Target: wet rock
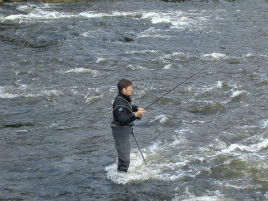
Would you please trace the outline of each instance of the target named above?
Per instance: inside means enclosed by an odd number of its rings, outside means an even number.
[[[8,127],[15,128],[19,128],[25,126],[33,126],[34,124],[30,122],[17,122],[19,123],[6,124],[3,126],[7,128]]]
[[[2,0],[4,2],[23,2],[27,0],[25,0]],[[0,1],[1,1],[1,0],[0,0]]]
[[[197,113],[205,115],[206,114],[214,114],[218,112],[224,112],[225,110],[225,106],[223,104],[219,103],[211,103],[203,105],[199,105],[196,103],[192,105],[191,105],[188,110],[189,112],[199,114]]]
[[[46,3],[54,3],[69,2],[78,2],[83,0],[41,0],[41,2]],[[23,2],[28,0],[0,0],[1,3],[1,1],[10,2]],[[87,0],[89,1],[91,0]]]
[[[231,58],[227,59],[227,62],[230,64],[239,64],[240,62],[238,59],[234,58]]]
[[[132,42],[134,40],[132,38],[128,37],[124,37],[126,43],[127,42]]]
[[[67,3],[72,2],[79,2],[79,0],[44,0],[41,2],[48,3],[59,3],[63,2]]]

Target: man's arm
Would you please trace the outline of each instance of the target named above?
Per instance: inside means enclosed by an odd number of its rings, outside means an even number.
[[[117,118],[117,122],[118,120],[121,125],[126,125],[132,122],[136,119],[135,114],[130,111],[128,111],[128,109],[124,107],[120,106],[116,108],[115,113],[115,114]]]
[[[132,112],[137,112],[138,110],[138,106],[134,105],[132,105]]]

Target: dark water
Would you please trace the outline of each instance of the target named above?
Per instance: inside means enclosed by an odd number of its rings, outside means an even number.
[[[268,121],[267,106],[267,51],[268,47],[267,38],[267,0],[207,1],[195,0],[182,2],[146,1],[105,1],[100,1],[63,4],[22,3],[3,4],[0,8],[0,187],[0,200],[199,200],[268,200],[267,125]],[[118,174],[115,170],[116,155],[109,125],[111,118],[111,104],[117,92],[115,87],[118,80],[124,77],[134,81],[133,99],[136,104],[145,106],[184,79],[209,64],[222,57],[225,57],[206,71],[176,90],[149,108],[142,121],[136,122],[136,136],[148,163],[145,167],[133,140],[129,174]],[[226,57],[223,56],[239,48],[239,50]],[[250,41],[254,41],[245,46]]]

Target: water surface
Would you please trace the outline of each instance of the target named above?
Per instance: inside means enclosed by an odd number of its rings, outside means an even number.
[[[268,200],[267,125],[267,88],[267,0],[208,1],[196,0],[180,2],[148,1],[112,1],[104,0],[90,2],[50,4],[28,2],[24,3],[7,3],[0,7],[0,194],[0,200],[183,200]],[[110,127],[112,102],[117,93],[116,84],[119,79],[124,78],[133,80],[133,98],[135,104],[145,106],[186,78],[222,57],[221,60],[206,71],[172,92],[148,109],[146,115],[135,126],[136,137],[149,164],[145,166],[133,140],[129,174],[120,174],[116,172],[116,156]],[[235,49],[239,50],[229,55]]]

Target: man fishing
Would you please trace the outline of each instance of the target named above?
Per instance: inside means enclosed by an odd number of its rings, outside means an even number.
[[[111,124],[112,132],[115,143],[115,147],[117,151],[118,155],[118,165],[117,172],[127,172],[130,162],[130,136],[133,131],[132,127],[134,124],[133,122],[137,119],[141,119],[145,112],[144,108],[133,105],[131,105],[131,101],[132,101],[130,97],[132,93],[132,83],[130,80],[122,79],[117,83],[118,90],[118,94],[115,99],[113,103],[113,120]]]

